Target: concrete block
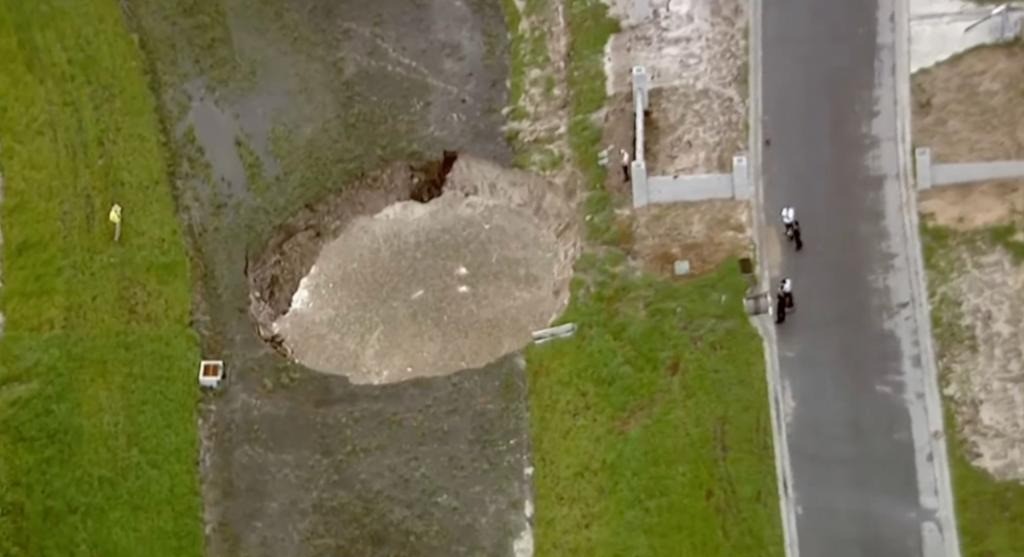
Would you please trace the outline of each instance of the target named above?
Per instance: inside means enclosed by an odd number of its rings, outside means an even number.
[[[199,365],[198,378],[200,386],[207,388],[215,388],[219,387],[224,378],[224,362],[221,360],[202,360]]]
[[[676,276],[683,276],[689,274],[691,270],[691,266],[689,260],[678,260],[674,262],[673,271]]]
[[[915,149],[915,175],[916,189],[921,190],[926,190],[932,188],[932,174],[931,153],[929,148],[925,147],[920,147]]]
[[[733,157],[732,176],[732,193],[734,198],[740,200],[750,199],[753,195],[753,190],[750,178],[748,159],[745,155],[737,155]]]
[[[646,111],[649,106],[648,92],[650,87],[649,76],[644,66],[634,66],[632,69],[632,78],[634,99],[639,99],[642,111]]]
[[[643,207],[649,204],[650,200],[648,185],[648,178],[645,164],[643,160],[634,160],[631,164],[631,179],[634,208],[638,208]]]

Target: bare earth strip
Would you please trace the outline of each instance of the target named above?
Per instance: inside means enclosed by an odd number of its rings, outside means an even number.
[[[954,346],[946,339],[941,363],[946,373],[945,393],[954,401],[959,433],[965,439],[971,462],[1000,479],[1024,480],[1024,393],[1014,387],[1024,380],[1020,346],[1024,343],[1024,296],[1021,289],[1024,271],[998,243],[971,242],[953,247],[949,281],[935,281],[939,287],[933,296],[958,300],[961,324],[972,343]],[[1024,110],[1019,100],[1022,90],[1018,77],[1024,69],[1024,46],[978,47],[913,76],[915,143],[931,147],[938,162],[962,162],[1024,158],[1024,135],[1019,126]],[[930,223],[968,234],[1006,226],[1020,226],[1024,219],[1024,181],[1006,180],[934,189],[921,195],[920,208]]]

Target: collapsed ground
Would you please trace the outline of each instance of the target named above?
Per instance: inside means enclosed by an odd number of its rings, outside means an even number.
[[[269,252],[251,265],[250,276],[254,278],[253,309],[262,331],[288,356],[315,370],[346,375],[352,382],[379,384],[440,375],[483,366],[530,343],[531,332],[545,327],[560,314],[568,298],[568,283],[578,246],[574,212],[552,183],[527,172],[505,168],[471,156],[449,153],[436,176],[425,178],[400,164],[376,177],[369,191],[378,192],[378,200],[392,199],[390,205],[361,203],[348,191],[335,196],[316,213],[303,212],[281,228],[291,234],[274,241]]]
[[[303,211],[314,215],[332,192],[342,192],[349,214],[372,213],[406,197],[399,182],[383,187],[378,178],[395,163],[416,165],[439,157],[445,149],[507,163],[512,159],[502,129],[506,74],[506,35],[500,6],[490,2],[359,2],[236,0],[169,4],[154,0],[129,0],[127,12],[155,68],[167,128],[174,139],[179,204],[193,243],[200,290],[195,311],[204,354],[227,361],[228,388],[204,401],[202,412],[202,468],[208,552],[213,556],[318,555],[342,551],[362,555],[509,555],[526,532],[526,463],[525,378],[521,361],[510,355],[473,371],[382,386],[358,386],[339,376],[315,372],[289,361],[262,340],[250,312],[250,290],[245,271],[255,271],[269,241],[301,232],[276,227]]]
[[[1019,540],[1024,538],[1024,391],[1019,387],[1024,379],[1024,264],[1024,182],[1011,180],[936,188],[920,195],[919,206],[923,214],[926,263],[943,389],[947,402],[956,505],[965,555],[998,557],[1022,555]],[[1024,115],[1019,99],[1024,91],[1019,76],[1024,69],[1024,46],[1019,44],[976,48],[913,76],[914,144],[932,148],[935,162],[965,162],[1024,159],[1024,140],[1019,125]]]

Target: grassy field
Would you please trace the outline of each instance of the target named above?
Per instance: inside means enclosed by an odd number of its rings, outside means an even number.
[[[0,221],[4,232],[2,308],[9,321],[0,346],[0,555],[51,556],[199,556],[202,552],[202,528],[196,464],[197,444],[195,420],[197,341],[189,325],[190,291],[189,266],[176,215],[158,121],[138,48],[124,28],[118,1],[110,0],[0,0],[0,157],[6,185]],[[106,212],[114,201],[125,208],[122,242],[114,244]]]
[[[997,481],[984,471],[972,465],[968,458],[964,441],[955,433],[958,429],[955,416],[947,404],[946,420],[956,512],[964,557],[1024,557],[1024,484]],[[954,273],[959,266],[954,255],[958,248],[976,246],[988,249],[993,245],[1005,247],[1020,262],[1024,261],[1024,245],[1013,239],[1013,226],[1002,226],[975,233],[962,233],[936,226],[924,226],[922,233],[925,263],[931,295],[933,329],[940,358],[944,352],[971,348],[974,343],[971,332],[962,325],[959,302],[947,295],[936,295],[944,285],[955,278]]]
[[[767,556],[783,554],[761,341],[744,314],[741,301],[746,285],[733,263],[714,273],[682,283],[639,273],[628,264],[622,247],[628,245],[630,233],[615,217],[616,200],[603,188],[605,170],[596,163],[602,130],[592,116],[605,104],[603,46],[618,27],[599,0],[568,0],[566,13],[571,31],[569,79],[572,113],[569,135],[574,157],[589,187],[585,210],[591,247],[577,265],[572,301],[562,321],[578,324],[576,337],[527,350],[536,514],[535,532],[537,556]]]
[[[530,349],[528,360],[537,516],[538,555],[641,556],[781,556],[781,540],[762,352],[758,336],[748,322],[740,304],[746,283],[731,266],[684,284],[632,274],[623,269],[621,255],[582,260],[573,300],[563,319],[580,327],[574,339]]]

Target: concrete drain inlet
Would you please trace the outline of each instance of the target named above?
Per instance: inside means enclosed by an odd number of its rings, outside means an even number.
[[[570,202],[551,183],[527,173],[503,168],[479,159],[447,153],[443,160],[427,166],[391,169],[326,203],[324,210],[311,209],[284,227],[249,273],[253,289],[251,306],[263,336],[289,357],[313,369],[347,376],[353,383],[389,383],[480,367],[531,342],[531,331],[547,326],[564,308],[578,241]]]

